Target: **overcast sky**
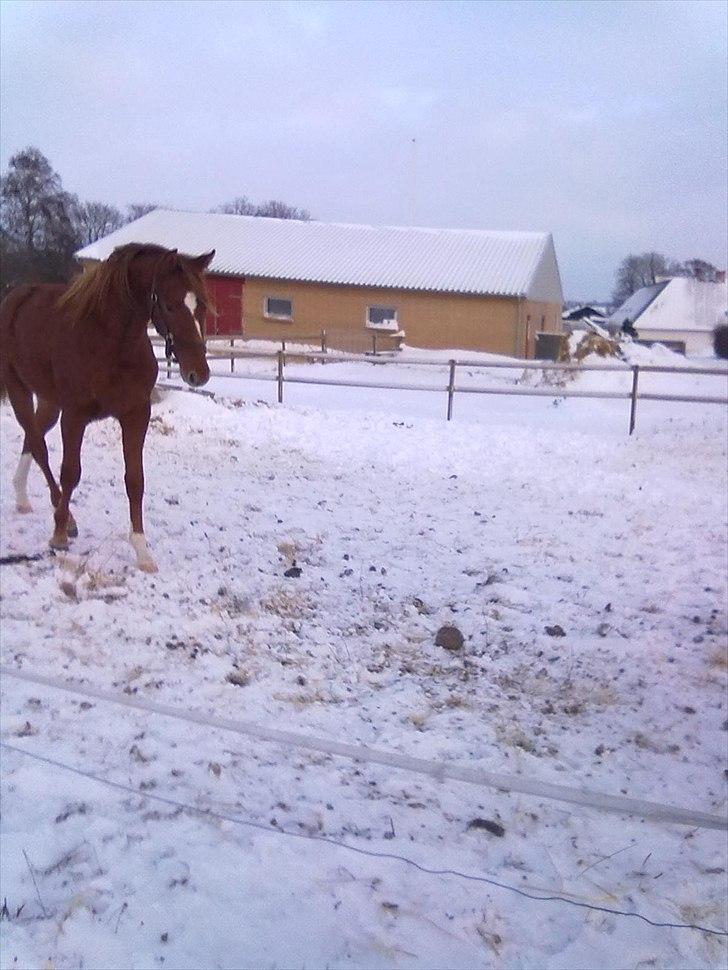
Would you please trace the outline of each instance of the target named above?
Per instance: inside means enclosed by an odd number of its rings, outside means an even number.
[[[309,209],[316,218],[327,221],[552,231],[567,299],[605,299],[611,292],[616,265],[627,253],[655,249],[677,259],[700,257],[726,267],[726,3],[710,0],[639,2],[344,2],[96,2],[2,0],[0,158],[4,170],[11,155],[30,144],[42,149],[63,179],[64,187],[83,198],[125,204],[149,201],[180,208],[207,209],[241,194],[260,202],[274,197]]]

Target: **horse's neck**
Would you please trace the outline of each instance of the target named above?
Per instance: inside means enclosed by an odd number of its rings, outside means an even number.
[[[149,341],[148,334],[149,313],[140,312],[130,316],[119,335],[119,341],[120,361],[125,362],[135,358]]]
[[[89,320],[86,328],[81,328],[87,332],[79,334],[83,343],[88,337],[97,350],[95,356],[99,354],[111,361],[124,364],[133,361],[143,348],[148,338],[147,333],[148,315],[141,310],[135,309],[120,313],[106,315],[103,320]]]

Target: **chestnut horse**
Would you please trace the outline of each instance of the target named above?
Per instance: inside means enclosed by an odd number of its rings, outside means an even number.
[[[53,284],[24,285],[12,290],[0,305],[0,396],[7,395],[26,438],[14,480],[17,511],[28,512],[27,475],[34,458],[47,480],[56,525],[49,545],[55,549],[66,549],[77,529],[68,505],[81,476],[80,450],[86,427],[91,421],[114,416],[121,425],[126,484],[131,520],[130,540],[140,569],[153,573],[158,568],[149,552],[143,530],[143,447],[150,416],[151,393],[158,375],[158,364],[146,329],[150,321],[166,340],[168,352],[177,358],[183,379],[192,386],[203,385],[209,378],[203,334],[207,304],[203,275],[215,252],[191,258],[160,246],[133,243],[116,249],[108,258],[76,278],[69,286]],[[49,466],[45,436],[61,416],[63,452],[59,487]]]

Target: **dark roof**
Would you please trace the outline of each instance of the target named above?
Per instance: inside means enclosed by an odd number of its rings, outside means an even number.
[[[603,310],[594,307],[590,305],[585,305],[583,306],[575,307],[563,313],[562,317],[566,320],[579,320],[585,317],[592,316],[604,318],[606,315]]]
[[[649,286],[642,287],[630,296],[611,316],[610,320],[621,324],[627,319],[633,324],[672,280],[668,279]]]

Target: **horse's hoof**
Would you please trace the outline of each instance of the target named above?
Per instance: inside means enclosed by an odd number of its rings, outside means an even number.
[[[18,513],[25,514],[31,513],[33,511],[32,506],[29,502],[22,502],[20,501],[16,503],[16,510]]]
[[[56,551],[67,551],[69,547],[68,537],[54,535],[51,539],[49,543],[50,548]]]
[[[156,573],[158,568],[149,552],[146,539],[143,533],[136,533],[132,531],[129,536],[130,542],[137,556],[137,567],[143,571],[149,573]]]

